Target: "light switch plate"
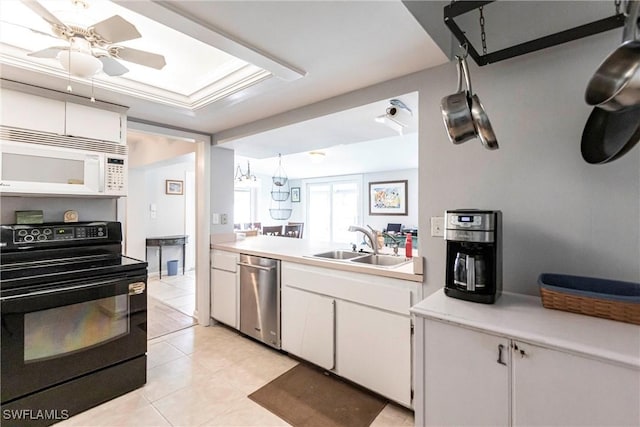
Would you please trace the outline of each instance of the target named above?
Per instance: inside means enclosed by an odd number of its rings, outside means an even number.
[[[216,213],[212,213],[212,223],[213,225],[217,225],[220,224],[220,214]]]
[[[431,236],[434,237],[444,237],[444,217],[431,217]]]

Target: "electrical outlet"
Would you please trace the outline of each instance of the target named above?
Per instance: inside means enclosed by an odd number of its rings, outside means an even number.
[[[431,236],[434,237],[444,237],[444,217],[431,217]]]
[[[225,224],[227,224],[228,220],[228,215],[226,213],[222,213],[221,215],[220,213],[220,223],[224,225]]]

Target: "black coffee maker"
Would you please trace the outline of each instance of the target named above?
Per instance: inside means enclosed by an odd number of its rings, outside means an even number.
[[[447,245],[445,294],[451,297],[477,302],[490,304],[495,302],[501,294],[502,288],[502,216],[501,211],[489,211],[469,209],[449,210],[445,212],[445,238]]]

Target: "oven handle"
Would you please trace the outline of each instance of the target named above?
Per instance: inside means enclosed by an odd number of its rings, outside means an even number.
[[[64,287],[59,287],[32,292],[23,294],[4,297],[0,298],[0,301],[18,300],[22,298],[26,298],[68,291],[71,291],[89,288],[121,282],[123,279],[116,279],[107,281]],[[144,282],[129,283],[129,295],[142,294],[146,287]]]

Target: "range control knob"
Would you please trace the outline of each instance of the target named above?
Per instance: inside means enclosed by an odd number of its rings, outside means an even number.
[[[28,235],[24,237],[24,241],[27,242],[31,242],[35,239],[34,238],[32,235]]]

